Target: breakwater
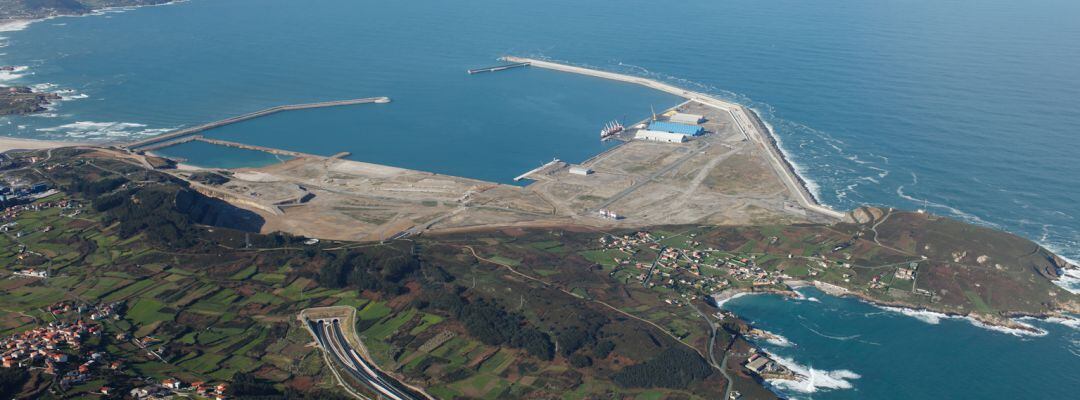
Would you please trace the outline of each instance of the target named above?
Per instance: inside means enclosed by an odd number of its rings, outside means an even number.
[[[556,158],[538,167],[524,173],[514,178],[514,182],[519,181],[534,173],[544,170],[550,166],[557,164],[562,161]]]
[[[382,104],[391,102],[390,97],[373,97],[369,98],[352,99],[300,104],[294,104],[277,106],[196,126],[169,132],[156,136],[124,144],[120,147],[133,150],[189,135],[224,126],[284,111],[331,107],[371,103]],[[157,146],[161,148],[166,146]]]
[[[298,158],[308,158],[325,159],[329,157],[305,153],[274,148],[247,144],[243,143],[214,139],[206,138],[200,135],[196,135],[190,140],[195,140],[216,145],[251,150],[260,151],[272,154]],[[342,158],[350,154],[347,152],[341,152],[329,158]]]
[[[516,63],[504,65],[472,69],[467,70],[467,74],[474,74],[486,72],[493,72],[505,70],[515,68],[527,66],[530,64],[526,62],[522,62],[520,63]]]
[[[739,104],[721,100],[706,94],[685,89],[651,79],[545,61],[519,57],[506,56],[501,59],[508,62],[528,63],[530,66],[590,76],[640,85],[704,104],[730,113],[740,131],[750,140],[760,145],[765,150],[767,159],[782,181],[803,208],[837,219],[846,219],[848,215],[820,204],[807,187],[805,181],[796,172],[777,145],[773,134],[752,110]]]

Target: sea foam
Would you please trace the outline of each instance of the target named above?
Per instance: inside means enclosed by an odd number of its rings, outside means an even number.
[[[791,359],[766,351],[770,358],[799,375],[799,379],[793,380],[771,379],[766,381],[771,385],[782,392],[813,393],[823,389],[829,390],[850,389],[854,387],[851,381],[861,378],[861,375],[847,369],[835,370],[822,370],[800,364]]]
[[[1022,318],[1014,319],[1013,322],[1026,328],[1014,328],[988,324],[974,318],[966,316],[957,316],[925,310],[917,310],[908,308],[874,305],[884,310],[902,314],[932,325],[940,324],[941,320],[948,319],[965,320],[974,326],[985,329],[1020,337],[1039,337],[1047,335],[1047,331],[1039,328],[1027,323],[1021,322]]]
[[[9,71],[0,71],[0,81],[5,81],[3,82],[14,80],[21,78],[26,75],[21,72],[25,72],[29,68],[26,66],[15,66],[13,70]]]
[[[138,123],[126,122],[107,122],[79,121],[76,122],[48,128],[40,128],[35,130],[42,132],[57,134],[62,134],[67,137],[81,139],[94,139],[125,138],[135,136],[155,135],[169,131],[169,128],[153,128],[147,129],[147,125]]]

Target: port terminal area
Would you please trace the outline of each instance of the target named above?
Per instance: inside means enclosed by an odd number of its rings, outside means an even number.
[[[453,232],[465,230],[543,226],[575,226],[596,229],[674,224],[740,225],[838,221],[837,212],[823,213],[806,206],[805,194],[791,189],[789,170],[778,169],[773,155],[761,140],[756,140],[730,110],[692,98],[669,110],[640,110],[640,122],[627,124],[625,129],[610,139],[625,142],[576,165],[555,159],[519,177],[531,183],[517,186],[343,159],[295,154],[295,158],[265,167],[209,170],[183,164],[165,171],[192,183],[197,190],[259,213],[265,221],[263,232],[282,231],[317,238],[378,241],[426,233]],[[662,122],[676,113],[701,115],[703,132],[680,143],[633,139],[655,119]],[[195,178],[210,171],[228,178],[228,182],[209,184]],[[261,149],[284,152],[289,150]]]

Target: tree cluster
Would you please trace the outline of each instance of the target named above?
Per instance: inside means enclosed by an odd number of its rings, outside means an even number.
[[[526,350],[531,355],[543,360],[551,360],[554,355],[554,346],[548,334],[541,331],[530,325],[522,315],[506,311],[498,305],[482,299],[470,301],[460,296],[460,288],[453,290],[428,290],[421,306],[428,306],[445,312],[463,323],[471,336],[488,345],[505,345]]]
[[[188,191],[174,191],[151,188],[131,189],[96,199],[93,204],[94,209],[106,213],[103,221],[106,225],[118,222],[118,233],[121,238],[129,238],[145,231],[147,239],[176,248],[188,248],[196,242],[197,235],[189,215],[180,211],[177,206],[179,195]],[[194,195],[187,192],[187,196]]]
[[[332,288],[355,287],[361,290],[369,290],[378,291],[391,295],[403,294],[406,290],[402,283],[403,279],[419,269],[419,261],[410,255],[402,254],[386,254],[370,253],[358,250],[351,250],[338,253],[324,253],[326,260],[319,272],[318,281],[321,286]]]
[[[92,181],[74,180],[71,186],[71,190],[79,193],[88,198],[92,198],[103,194],[111,192],[129,181],[125,177],[113,176]]]
[[[304,400],[308,399],[345,400],[350,398],[336,391],[331,391],[320,389],[302,392],[289,388],[282,390],[277,389],[271,382],[257,378],[253,375],[248,373],[236,373],[231,380],[227,395],[231,398],[246,400]]]
[[[697,353],[682,346],[674,346],[666,349],[659,355],[645,362],[627,367],[614,375],[615,383],[625,387],[659,387],[679,389],[684,389],[693,382],[704,378],[710,375],[712,371],[707,362]]]

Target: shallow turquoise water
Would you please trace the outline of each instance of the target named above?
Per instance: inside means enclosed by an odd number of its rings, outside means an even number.
[[[54,19],[6,34],[0,64],[27,66],[27,70],[0,75],[0,83],[74,90],[49,115],[0,119],[0,134],[31,137],[127,138],[201,123],[281,104],[388,95],[394,103],[288,113],[224,128],[210,136],[321,154],[351,151],[354,159],[504,182],[554,156],[576,162],[603,149],[595,134],[605,120],[645,118],[650,104],[662,109],[677,100],[636,87],[526,68],[471,77],[463,72],[509,54],[543,57],[654,78],[751,105],[770,123],[823,202],[840,209],[868,203],[931,211],[1005,229],[1036,240],[1071,258],[1080,258],[1080,164],[1073,159],[1079,146],[1080,94],[1080,2],[1065,0],[1008,1],[858,0],[687,0],[676,5],[646,0],[576,2],[565,0],[526,3],[489,0],[384,2],[371,1],[195,0],[180,4],[91,17]],[[1053,374],[1079,367],[1071,332],[1050,327],[1046,339],[1020,339],[946,320],[937,325],[857,314],[845,322],[853,333],[895,323],[907,339],[879,351],[900,353],[921,349],[900,373],[887,374],[889,356],[876,355],[849,369],[861,375],[852,389],[817,392],[815,398],[844,398],[896,389],[930,377],[956,383],[952,386],[935,382],[943,397],[965,397],[986,387],[1031,388],[1031,380],[1016,379],[1003,368],[1039,362],[1046,375],[1054,396],[1076,392],[1080,384]],[[791,336],[800,346],[787,351],[795,360],[834,370],[845,366],[819,360],[823,351],[848,360],[870,352]],[[204,151],[172,149],[204,164],[244,161],[232,151]],[[842,308],[801,313],[825,327],[844,314]],[[992,378],[967,371],[989,363],[992,354],[1000,367]],[[749,308],[744,315],[752,319],[789,317],[767,309]],[[985,390],[986,398],[1013,398],[1015,391]],[[951,358],[923,355],[922,351],[951,352]],[[940,342],[959,333],[968,340]],[[1024,351],[1008,351],[1011,342]]]
[[[175,158],[187,164],[210,168],[233,168],[260,167],[285,161],[291,158],[260,151],[221,146],[199,141],[194,141],[171,146],[162,150],[155,151]]]

